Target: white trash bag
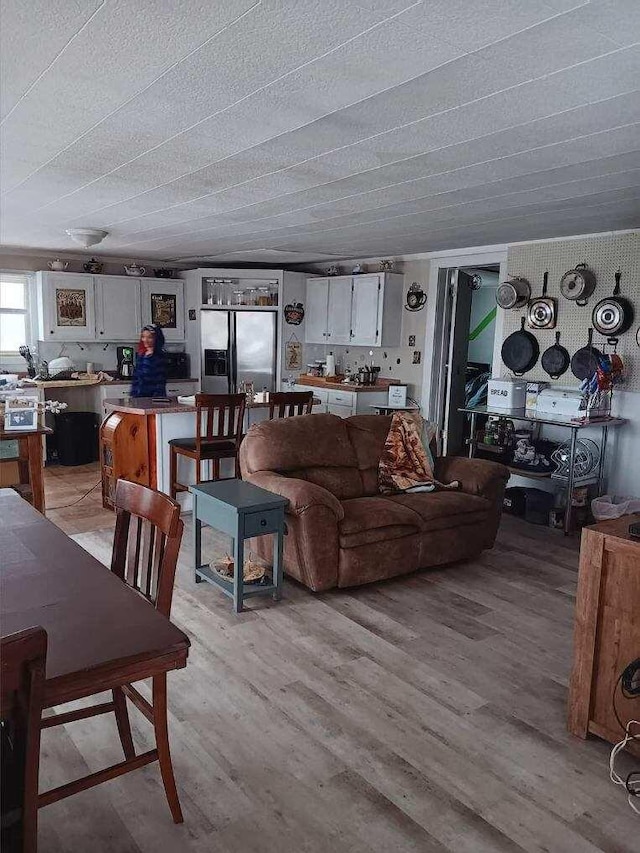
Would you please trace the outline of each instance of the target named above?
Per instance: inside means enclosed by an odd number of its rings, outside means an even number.
[[[640,512],[640,498],[636,498],[627,496],[604,495],[592,500],[591,507],[594,518],[598,521],[602,521]]]

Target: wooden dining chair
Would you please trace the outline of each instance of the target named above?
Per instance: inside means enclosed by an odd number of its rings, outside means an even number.
[[[43,628],[35,627],[1,638],[1,679],[0,683],[1,705],[2,769],[1,850],[35,853],[37,846],[38,781],[40,746],[40,724],[44,695],[47,642],[47,634]]]
[[[308,392],[278,392],[269,394],[269,419],[289,417],[299,415],[311,413],[313,405],[313,391]]]
[[[170,449],[170,483],[171,497],[175,499],[178,492],[188,491],[188,486],[179,482],[177,478],[178,457],[182,455],[195,461],[196,469],[196,484],[201,483],[201,462],[212,461],[212,480],[220,480],[220,460],[230,458],[235,459],[235,476],[240,477],[238,455],[238,451],[242,438],[246,398],[244,394],[221,395],[195,394],[196,414],[196,435],[192,438],[178,438],[169,441]]]
[[[139,484],[120,479],[116,483],[115,500],[116,522],[111,564],[111,571],[146,598],[161,613],[169,619],[177,564],[184,526],[180,516],[180,506],[165,494]],[[113,711],[125,757],[129,760],[136,758],[126,700],[130,700],[154,727],[158,760],[167,799],[174,822],[180,824],[183,820],[171,760],[168,737],[166,672],[152,678],[152,703],[129,683],[112,689],[112,701],[44,718],[41,725],[45,728]]]

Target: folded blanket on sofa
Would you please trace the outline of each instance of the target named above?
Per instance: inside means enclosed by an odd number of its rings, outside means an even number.
[[[419,413],[407,412],[396,412],[393,416],[378,468],[378,486],[381,494],[432,491],[439,488],[452,489],[459,488],[459,482],[455,481],[445,485],[435,479],[433,471],[433,460],[429,446],[436,433],[437,425],[424,420]]]

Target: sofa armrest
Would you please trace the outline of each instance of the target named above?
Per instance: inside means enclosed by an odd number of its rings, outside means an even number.
[[[312,506],[322,506],[332,511],[338,521],[344,519],[344,510],[342,505],[332,493],[318,485],[301,479],[288,477],[269,471],[260,471],[250,474],[244,474],[245,479],[257,486],[279,495],[288,499],[289,503],[286,509],[288,513],[299,516]]]
[[[509,471],[503,464],[481,459],[471,459],[463,457],[448,456],[438,458],[435,463],[435,476],[440,482],[447,483],[456,480],[460,482],[462,491],[466,493],[481,496],[493,500],[502,492],[510,475]]]

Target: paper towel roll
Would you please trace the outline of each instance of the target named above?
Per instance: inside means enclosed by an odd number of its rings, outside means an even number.
[[[336,367],[335,358],[333,354],[329,353],[326,358],[326,362],[325,373],[328,376],[335,376]]]

